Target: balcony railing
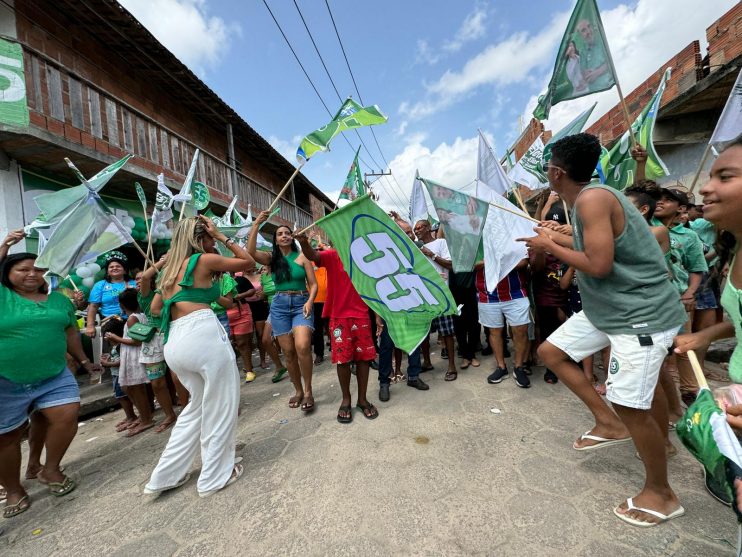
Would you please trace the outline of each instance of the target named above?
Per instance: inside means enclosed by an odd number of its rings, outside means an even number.
[[[54,60],[24,44],[25,75],[28,103],[32,116],[31,122],[34,126],[34,111],[47,119],[47,129],[74,142],[99,151],[122,151],[136,155],[139,165],[154,174],[165,172],[166,176],[176,182],[184,179],[197,146],[160,122],[154,120],[98,85],[76,74]],[[243,212],[249,202],[254,212],[268,208],[277,193],[230,166],[227,162],[202,148],[198,164],[197,178],[209,186],[211,190],[229,198],[237,193]],[[309,226],[313,221],[312,215],[286,199],[281,199],[279,216],[289,222],[297,222],[300,227]],[[231,183],[236,176],[236,184]]]

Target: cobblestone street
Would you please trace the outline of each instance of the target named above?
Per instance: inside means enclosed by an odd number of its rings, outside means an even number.
[[[390,403],[377,403],[376,381],[371,381],[370,399],[379,405],[380,417],[371,422],[355,411],[352,425],[340,425],[334,418],[341,398],[334,369],[327,361],[316,368],[317,411],[308,417],[286,405],[292,387],[287,380],[272,385],[269,372],[261,373],[253,384],[243,386],[237,453],[245,458],[246,473],[236,484],[208,499],[198,498],[194,476],[183,488],[153,498],[141,492],[169,435],[149,432],[127,441],[112,431],[122,412],[118,410],[83,424],[63,464],[80,487],[67,497],[55,499],[38,482],[26,482],[33,502],[30,511],[1,523],[0,554],[7,556],[71,555],[78,557],[105,555],[133,556],[391,554],[461,555],[657,555],[690,556],[731,555],[736,532],[733,513],[707,495],[698,463],[682,448],[670,462],[670,478],[688,514],[659,527],[639,530],[616,519],[611,508],[640,490],[644,471],[630,443],[585,454],[572,450],[572,441],[591,426],[588,413],[564,386],[545,385],[541,367],[534,370],[532,389],[518,389],[511,378],[496,386],[485,383],[493,359],[485,357],[481,368],[469,368],[453,383],[443,382],[444,362],[434,360],[436,370],[423,375],[432,386],[428,393],[393,384]]]

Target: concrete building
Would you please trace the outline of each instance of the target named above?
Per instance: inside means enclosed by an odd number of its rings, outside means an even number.
[[[251,203],[253,214],[267,208],[293,171],[294,167],[142,26],[131,14],[113,0],[3,1],[0,5],[0,72],[0,87],[5,87],[0,96],[0,235],[29,223],[38,212],[32,198],[40,193],[78,184],[63,160],[68,156],[87,177],[128,153],[135,155],[104,189],[101,195],[115,211],[141,217],[133,185],[136,180],[143,184],[149,200],[154,201],[157,175],[163,173],[170,190],[179,190],[196,147],[201,150],[196,179],[209,186],[214,213],[220,214],[236,194],[243,215]],[[332,202],[301,173],[280,204],[279,221],[304,228],[333,208]]]

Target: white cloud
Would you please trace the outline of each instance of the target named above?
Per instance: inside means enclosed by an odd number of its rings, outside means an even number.
[[[203,75],[207,69],[215,67],[229,47],[232,38],[241,32],[239,25],[232,22],[228,23],[220,17],[209,16],[206,0],[120,0],[121,4],[135,17],[170,51],[197,74]]]
[[[468,14],[464,21],[458,30],[454,39],[444,42],[443,49],[449,52],[455,52],[461,49],[464,43],[475,40],[484,36],[486,30],[485,25],[488,13],[484,4],[478,3],[475,7],[472,13]]]
[[[489,46],[465,63],[459,71],[448,70],[434,83],[427,85],[427,98],[413,104],[403,102],[398,110],[410,119],[420,119],[436,112],[467,96],[481,86],[486,85],[507,86],[531,80],[530,72],[535,68],[544,64],[555,50],[568,20],[569,13],[561,13],[553,18],[550,24],[534,36],[524,32],[517,32],[500,42]]]
[[[425,137],[422,133],[410,137],[404,149],[391,160],[389,165],[395,179],[386,178],[378,181],[372,186],[375,192],[380,194],[380,205],[388,210],[395,210],[404,215],[408,213],[409,199],[416,170],[419,170],[420,175],[456,189],[461,189],[470,184],[476,176],[476,164],[478,148],[478,137],[464,138],[458,137],[450,144],[444,142],[432,149],[424,145]]]
[[[440,55],[436,54],[426,39],[418,39],[416,50],[416,62],[429,65],[435,65],[440,59]]]
[[[271,135],[266,138],[270,145],[290,162],[294,164],[296,157],[297,148],[302,140],[302,136],[298,135],[293,136],[290,140],[285,140],[274,135]]]

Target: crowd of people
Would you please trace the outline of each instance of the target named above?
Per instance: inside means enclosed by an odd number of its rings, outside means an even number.
[[[631,151],[638,164],[636,183],[621,193],[592,180],[601,149],[597,137],[578,133],[555,142],[546,170],[551,192],[541,196],[534,216],[540,223],[525,241],[529,253],[491,291],[487,288],[482,260],[468,272],[454,272],[443,225],[436,230],[427,219],[410,224],[395,213],[390,214],[448,286],[460,311],[433,319],[428,338],[408,355],[406,373],[402,373],[402,352],[396,348],[382,316],[372,313],[355,289],[336,250],[286,226],[276,227],[271,252],[257,249],[258,228],[271,216],[265,211],[258,216],[244,247],[226,236],[207,217],[186,218],[174,225],[170,251],[131,279],[125,255],[111,251],[105,266],[105,278],[94,285],[88,300],[49,290],[42,270],[34,267],[35,254],[8,252],[25,237],[22,231],[11,232],[0,246],[0,339],[0,481],[5,493],[4,518],[25,512],[31,503],[21,481],[21,440],[29,423],[30,456],[26,477],[46,483],[52,496],[64,496],[77,486],[59,465],[76,432],[80,400],[78,384],[69,368],[79,366],[93,376],[110,369],[114,392],[125,413],[115,429],[128,437],[173,429],[144,493],[157,493],[184,485],[199,450],[203,465],[196,485],[203,498],[235,482],[245,472],[234,446],[241,380],[250,383],[273,363],[272,382],[288,376],[294,388],[287,406],[309,413],[317,409],[312,385],[313,367],[323,361],[327,340],[343,394],[336,421],[349,425],[357,414],[373,421],[380,413],[367,394],[371,369],[378,370],[378,401],[389,402],[392,385],[401,381],[421,392],[430,388],[421,375],[432,370],[430,347],[437,342],[446,365],[443,378],[449,382],[492,361],[481,380],[496,386],[512,375],[517,387],[530,388],[535,365],[544,365],[543,380],[550,385],[565,384],[592,412],[596,423],[573,442],[574,450],[589,451],[633,441],[647,473],[642,491],[614,508],[615,515],[634,526],[653,526],[685,513],[667,478],[667,459],[677,452],[668,435],[700,389],[687,358],[690,349],[702,356],[713,340],[742,335],[742,267],[733,259],[742,238],[742,138],[731,143],[714,162],[709,179],[701,189],[702,205],[680,183],[658,184],[644,179],[645,151],[638,145]],[[90,338],[102,334],[103,352],[99,365],[84,353],[81,332]],[[742,383],[742,351],[736,350],[729,367],[731,382]],[[742,430],[742,408],[728,408],[730,423]],[[86,309],[86,324],[80,329],[74,309]],[[164,415],[158,424],[153,417],[153,398]],[[233,256],[219,256],[217,242]],[[351,384],[353,374],[357,383],[354,406]],[[477,353],[495,357],[481,362]]]

